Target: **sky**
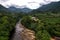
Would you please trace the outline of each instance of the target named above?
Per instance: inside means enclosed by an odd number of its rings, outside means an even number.
[[[43,5],[45,5],[49,3],[54,2],[60,1],[60,0],[0,0],[0,4],[1,4],[7,8],[9,8],[11,6],[15,6],[17,8],[22,8],[26,7],[32,9],[36,9],[42,6]]]

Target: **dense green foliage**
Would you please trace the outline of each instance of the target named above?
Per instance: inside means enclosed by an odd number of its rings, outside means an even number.
[[[52,36],[60,36],[60,13],[49,13],[49,12],[46,14],[41,14],[37,13],[39,14],[34,14],[34,16],[35,16],[42,20],[46,29],[51,35]]]
[[[10,30],[11,32],[13,28],[14,28],[16,20],[13,16],[9,15],[8,16],[6,15],[2,15],[1,13],[0,18],[0,40],[8,40],[9,34],[10,36]]]
[[[10,33],[12,30],[13,29],[14,29],[16,23],[22,18],[22,19],[21,23],[26,27],[30,29],[35,31],[36,35],[36,40],[50,40],[51,36],[56,36],[60,37],[60,13],[56,13],[48,12],[34,12],[36,13],[32,12],[30,14],[18,13],[14,13],[6,12],[8,13],[4,12],[1,12],[0,15],[0,40],[9,40]],[[36,17],[37,21],[32,20],[31,16],[32,18],[32,16],[35,17]]]
[[[15,14],[9,13],[11,14],[7,13],[9,14],[5,13],[1,12],[3,13],[0,13],[0,40],[9,40],[10,35],[11,33],[10,32],[14,29],[16,24],[20,19],[22,17],[23,17],[21,13],[21,15],[19,14]]]
[[[34,13],[36,14],[33,13],[28,16],[21,18],[24,20],[21,21],[23,25],[30,29],[34,30],[36,33],[36,37],[37,39],[35,40],[50,40],[50,38],[54,36],[55,38],[55,36],[60,37],[60,14],[58,13],[54,13],[49,12],[45,13],[41,14],[43,13]],[[37,22],[36,22],[32,20],[31,21],[32,15],[34,18],[34,16],[39,19]],[[30,15],[31,15],[31,16],[30,17]]]
[[[27,16],[23,18],[22,17],[21,23],[28,28],[35,31],[36,36],[36,40],[50,40],[50,36],[51,37],[47,31],[46,29],[45,31],[44,23],[42,23],[42,21],[37,18],[31,16]]]

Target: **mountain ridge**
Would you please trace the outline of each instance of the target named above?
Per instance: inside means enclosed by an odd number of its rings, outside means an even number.
[[[31,11],[32,10],[26,7],[24,8],[17,8],[13,6],[12,6],[8,8],[11,12],[26,12],[27,13]]]
[[[50,4],[44,5],[43,6],[38,8],[39,9],[35,9],[33,10],[26,7],[24,8],[16,8],[15,6],[11,6],[8,8],[3,7],[5,6],[0,5],[0,11],[7,11],[15,13],[23,12],[23,13],[36,12],[60,12],[60,1],[58,2],[51,2]]]
[[[2,5],[0,5],[0,12],[3,11],[1,12],[6,11],[7,11],[11,12],[16,13],[22,12],[27,13],[31,11],[33,10],[26,7],[24,8],[17,8],[13,6],[11,6],[8,8],[6,8]]]
[[[51,2],[50,4],[44,5],[41,7],[36,10],[43,11],[56,11],[54,12],[58,11],[56,12],[60,11],[60,1],[58,2]]]

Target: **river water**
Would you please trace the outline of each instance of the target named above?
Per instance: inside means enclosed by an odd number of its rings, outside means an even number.
[[[19,22],[18,22],[15,27],[15,33],[14,33],[12,38],[10,39],[13,40],[35,40],[35,35],[34,31],[30,30],[26,28]]]
[[[24,30],[23,26],[19,23],[17,23],[15,27],[15,32],[11,40],[23,40],[21,36],[21,32]]]

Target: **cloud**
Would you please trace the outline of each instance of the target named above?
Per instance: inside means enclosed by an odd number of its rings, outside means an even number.
[[[6,7],[8,8],[9,6],[13,5],[17,5],[19,7],[23,7],[23,6],[33,9],[39,8],[41,6],[45,4],[47,4],[51,2],[60,1],[58,0],[0,0],[0,4],[1,4]]]
[[[0,0],[1,4],[3,2],[9,1],[7,0]]]
[[[46,2],[53,2],[60,1],[60,0],[43,0]]]

